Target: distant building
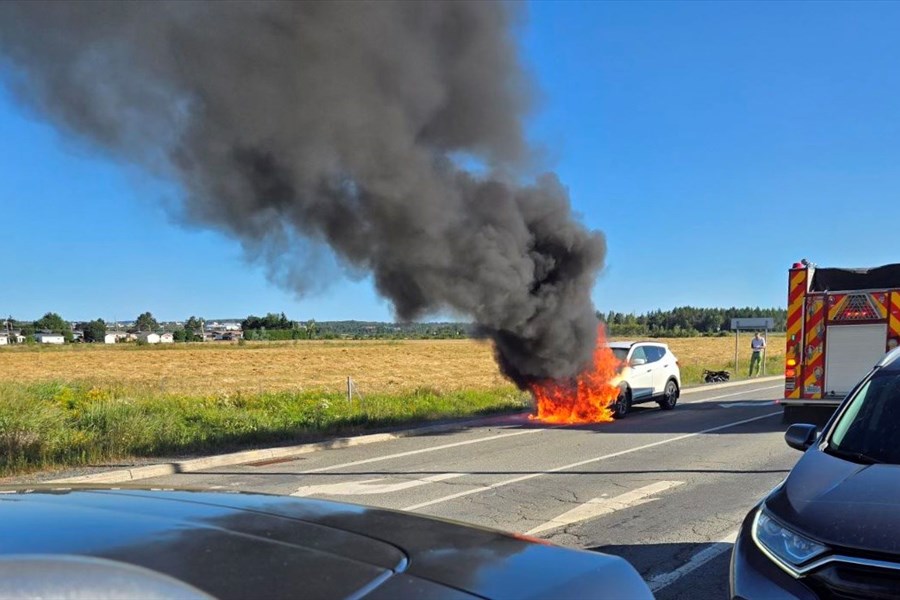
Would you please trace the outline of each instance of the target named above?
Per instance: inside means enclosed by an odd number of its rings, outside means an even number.
[[[166,332],[159,335],[159,343],[167,344],[168,343],[174,343],[174,336],[172,332]]]
[[[0,346],[4,345],[8,345],[10,342],[10,337],[9,335],[4,333],[0,333]]]
[[[48,344],[61,345],[65,343],[65,339],[62,334],[48,333],[38,333],[33,337],[37,343]]]
[[[160,343],[160,335],[156,333],[148,332],[142,332],[138,334],[138,341],[144,342],[148,344],[156,344]]]
[[[238,331],[216,332],[214,339],[218,341],[231,341],[238,340],[242,339],[242,333],[239,329]]]
[[[119,339],[121,334],[114,332],[107,332],[104,337],[104,344],[116,344]]]

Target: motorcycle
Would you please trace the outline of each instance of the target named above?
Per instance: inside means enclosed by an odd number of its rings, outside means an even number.
[[[707,383],[714,383],[725,382],[730,380],[730,372],[726,370],[718,371],[704,370],[703,375],[704,381]]]

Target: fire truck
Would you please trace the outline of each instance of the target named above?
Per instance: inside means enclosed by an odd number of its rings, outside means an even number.
[[[786,413],[794,406],[836,406],[880,359],[900,342],[900,263],[867,269],[821,268],[804,259],[789,270],[788,304],[784,404]]]

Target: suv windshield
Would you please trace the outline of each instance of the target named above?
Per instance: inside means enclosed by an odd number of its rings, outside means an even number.
[[[623,363],[627,359],[628,349],[626,348],[611,348],[612,351],[616,359]]]
[[[900,464],[900,446],[897,442],[900,437],[900,373],[894,371],[878,373],[860,388],[851,401],[847,409],[835,426],[828,445],[829,453],[858,462]]]

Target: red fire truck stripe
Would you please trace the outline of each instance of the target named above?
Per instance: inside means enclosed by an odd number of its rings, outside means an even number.
[[[801,353],[797,352],[804,342],[801,337],[803,306],[804,298],[807,291],[807,269],[799,269],[790,271],[789,280],[788,311],[787,320],[787,357],[799,357]],[[795,384],[793,389],[785,388],[785,398],[795,399],[800,397],[803,380],[801,376],[802,364],[796,364],[797,375],[794,379]]]
[[[843,310],[847,301],[848,295],[831,295],[830,297],[833,304],[828,313],[828,318],[830,322],[836,320]]]
[[[789,301],[787,323],[787,332],[789,338],[791,334],[799,335],[800,331],[803,302],[805,291],[805,285],[806,271],[804,270],[792,276],[790,282]]]
[[[805,398],[818,399],[822,397],[823,382],[822,381],[824,358],[824,341],[821,334],[824,330],[823,324],[826,311],[824,310],[825,304],[824,298],[812,299],[809,305],[809,314],[807,319],[806,334],[805,363],[802,396]]]
[[[887,317],[887,309],[885,305],[881,302],[877,294],[869,294],[870,300],[874,307],[879,318],[883,319]]]
[[[889,327],[890,331],[890,336],[900,340],[900,291],[895,291],[891,293],[890,312],[890,323]]]

